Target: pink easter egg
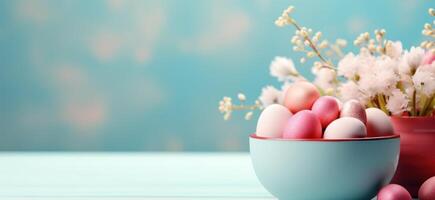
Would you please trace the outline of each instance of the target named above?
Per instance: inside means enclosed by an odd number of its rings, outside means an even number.
[[[412,200],[412,198],[409,192],[403,187],[399,185],[395,184],[389,184],[381,189],[378,194],[377,196],[377,200]]]
[[[313,104],[320,96],[320,94],[316,87],[313,84],[306,81],[299,81],[290,85],[286,92],[285,93],[284,100],[284,104],[292,113],[296,113],[302,110],[310,110]]]
[[[431,51],[427,51],[424,56],[421,62],[422,65],[432,64],[435,60],[435,53]]]
[[[287,123],[283,134],[283,138],[288,139],[300,139],[317,138],[321,138],[322,136],[322,129],[320,121],[317,117],[312,111],[307,110],[303,110],[295,114],[289,119]]]
[[[318,99],[317,99],[313,105],[311,110],[312,110],[314,114],[316,114],[320,121],[323,129],[324,128],[325,128],[333,121],[339,116],[339,106],[336,99],[333,97],[327,96],[323,96]]]
[[[349,100],[344,103],[340,113],[340,117],[351,117],[356,118],[360,120],[365,124],[366,124],[367,120],[366,112],[364,106],[359,103],[359,101],[355,100]]]
[[[418,192],[418,198],[421,200],[435,200],[435,176],[434,176],[425,181],[421,186]]]

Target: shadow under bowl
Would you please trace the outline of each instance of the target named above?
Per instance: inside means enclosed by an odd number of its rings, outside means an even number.
[[[397,166],[400,148],[400,135],[395,135],[380,137],[349,139],[277,139],[262,138],[252,134],[250,138],[250,152],[254,170],[261,184],[273,195],[281,200],[288,199],[360,199],[372,199],[382,187],[390,182],[395,172]]]

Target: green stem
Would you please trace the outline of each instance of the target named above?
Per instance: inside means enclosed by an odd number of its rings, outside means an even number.
[[[432,112],[434,101],[435,103],[435,94],[430,97],[431,98],[426,99],[425,103],[422,110],[421,109],[420,116],[424,116],[428,115]]]
[[[370,108],[376,107],[373,103],[372,101],[368,101],[367,106],[368,104],[369,109]]]
[[[416,91],[415,89],[412,96],[412,100],[411,104],[412,102],[411,114],[412,116],[416,116],[416,109],[417,105],[415,104],[417,104],[416,99]]]
[[[425,105],[429,102],[430,103],[431,101],[431,100],[429,101],[429,99],[429,98],[424,95],[423,94],[420,98],[420,104],[419,106],[421,109],[417,111],[417,115],[419,116],[423,116],[425,112],[426,108],[429,105]]]
[[[232,105],[232,110],[255,110],[260,108],[260,106],[258,105]]]
[[[380,94],[378,95],[377,96],[379,104],[379,105],[382,111],[383,110],[388,116],[389,114],[389,112],[387,108],[386,107],[386,103],[385,99],[383,95]]]

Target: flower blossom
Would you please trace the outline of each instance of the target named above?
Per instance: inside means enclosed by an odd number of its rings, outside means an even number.
[[[359,86],[354,82],[352,81],[348,81],[344,83],[339,87],[340,99],[344,102],[353,99],[359,100],[365,97],[365,95],[359,90]]]
[[[364,91],[370,98],[375,96],[378,94],[383,94],[391,92],[391,90],[395,88],[397,84],[400,80],[397,70],[398,61],[387,57],[378,57],[374,65],[366,72],[361,74],[361,78],[359,82],[360,89]]]
[[[405,51],[404,55],[403,53],[403,58],[408,69],[406,71],[410,70],[409,71],[409,72],[414,71],[416,70],[418,66],[420,66],[421,63],[425,54],[424,53],[424,49],[423,49],[420,47],[410,47],[412,48],[408,51]]]
[[[315,81],[314,79],[314,84],[321,88],[324,92],[333,91],[335,87],[336,73],[334,70],[327,68],[322,68],[317,71]]]
[[[344,58],[339,61],[338,66],[338,75],[340,75],[345,77],[348,79],[354,79],[354,78],[358,73],[358,67],[359,65],[357,57],[352,53],[348,53]]]
[[[394,90],[393,90],[387,101],[386,108],[394,115],[400,115],[405,111],[407,110],[409,102],[409,100],[406,95],[399,90],[400,89],[396,89]]]
[[[422,92],[424,95],[429,96],[435,93],[435,64],[431,64],[433,65],[424,65],[418,68],[415,74],[413,75],[412,80],[414,85],[417,90],[418,91]]]
[[[279,90],[272,86],[267,86],[263,88],[261,94],[259,98],[259,100],[264,108],[272,104],[282,104],[283,102],[283,92]]]
[[[385,54],[391,58],[396,59],[401,57],[403,49],[402,47],[402,43],[399,41],[393,42],[388,40],[385,46]]]
[[[296,80],[301,78],[299,75],[298,71],[296,69],[292,60],[284,57],[280,57],[278,56],[273,60],[270,66],[270,74],[275,77],[278,78],[279,81]]]

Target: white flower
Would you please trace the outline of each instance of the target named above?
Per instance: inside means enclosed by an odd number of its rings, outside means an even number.
[[[254,112],[250,111],[246,113],[244,117],[246,121],[247,120],[251,120],[253,115],[253,113]]]
[[[354,80],[356,77],[368,72],[372,72],[371,67],[374,65],[375,59],[366,48],[361,48],[361,49],[360,53],[356,56],[352,53],[347,54],[344,58],[339,61],[338,66],[338,75],[344,76],[348,79]]]
[[[383,58],[385,59],[378,59],[375,64],[374,72],[377,76],[378,79],[376,80],[381,88],[381,90],[385,89],[389,87],[395,87],[397,83],[400,79],[397,72],[397,69],[399,61],[387,58]]]
[[[391,58],[396,59],[400,57],[402,53],[402,43],[399,41],[394,42],[390,41],[387,41],[385,48],[386,52],[384,53]]]
[[[435,62],[430,63],[432,64],[428,64],[420,66],[424,70],[429,72],[435,74]]]
[[[425,95],[429,96],[435,93],[435,73],[434,73],[431,65],[426,65],[419,67],[414,75],[413,74],[412,80],[414,85],[417,90],[421,92]]]
[[[409,100],[406,95],[399,90],[400,89],[396,89],[394,90],[393,90],[387,101],[386,108],[394,115],[400,115],[405,111],[407,110],[408,106]]]
[[[321,88],[323,91],[327,91],[334,90],[335,86],[335,84],[334,82],[336,78],[336,73],[334,70],[327,68],[322,68],[316,73],[316,77],[314,81],[314,84]]]
[[[407,50],[403,55],[403,59],[407,65],[404,65],[408,67],[404,70],[401,71],[409,73],[412,71],[415,71],[420,64],[423,59],[425,53],[423,48],[419,47],[411,47],[411,50],[408,52]]]
[[[219,109],[221,113],[224,113],[224,120],[229,120],[231,117],[232,112],[232,108],[233,104],[232,103],[232,99],[229,97],[224,97],[219,103]]]
[[[370,97],[372,97],[378,94],[386,93],[391,92],[391,90],[395,88],[397,84],[400,80],[400,78],[396,71],[397,71],[397,67],[398,61],[387,57],[379,57],[369,71],[364,72],[360,76],[359,84],[361,89],[364,93]]]
[[[279,81],[283,81],[300,79],[299,73],[296,69],[292,60],[284,57],[280,57],[278,56],[273,60],[270,66],[270,74],[275,77],[277,77]]]
[[[221,113],[228,112],[232,111],[231,110],[232,104],[232,99],[229,97],[224,97],[219,103],[219,109]]]
[[[357,57],[352,53],[348,53],[344,58],[339,61],[338,66],[338,75],[340,75],[345,77],[348,79],[353,79],[358,73],[358,65],[359,65]]]
[[[289,6],[288,8],[284,10],[282,14],[275,22],[276,25],[280,27],[282,27],[290,23],[291,21],[291,19],[289,15],[293,12],[294,8],[293,6]]]
[[[237,95],[239,100],[243,102],[244,101],[246,101],[246,96],[242,93],[238,93],[238,95]]]
[[[261,103],[264,108],[272,104],[282,104],[283,96],[283,92],[279,90],[272,86],[267,86],[262,89],[262,92],[259,98],[259,99]]]
[[[339,87],[340,99],[344,102],[348,100],[364,98],[364,96],[359,89],[359,87],[355,82],[351,81],[348,81],[344,83]]]

